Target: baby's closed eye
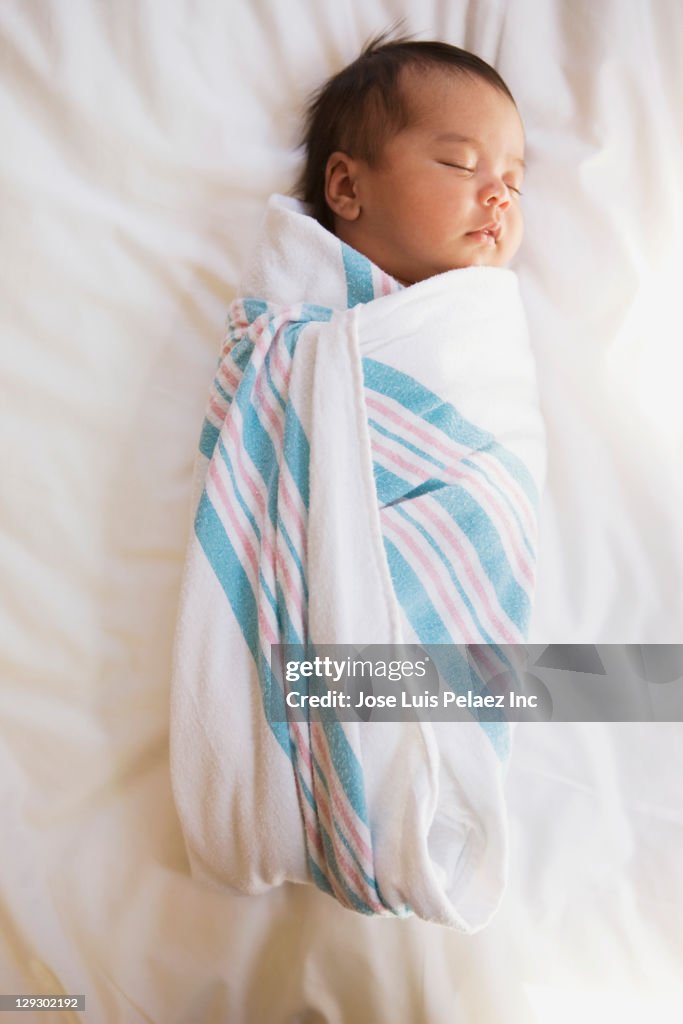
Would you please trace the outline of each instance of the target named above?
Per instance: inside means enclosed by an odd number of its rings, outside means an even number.
[[[439,161],[442,165],[459,169],[470,173],[474,172],[475,168],[469,167],[462,165],[457,164],[444,161]]]
[[[477,168],[446,161],[438,161],[441,165],[463,171],[473,175],[476,169]],[[508,182],[504,182],[508,190],[519,196],[523,195],[523,194],[520,188]]]

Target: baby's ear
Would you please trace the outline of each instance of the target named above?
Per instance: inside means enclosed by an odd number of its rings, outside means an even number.
[[[340,151],[335,151],[328,159],[325,171],[325,198],[328,205],[335,215],[345,220],[350,221],[356,220],[360,213],[360,204],[357,192],[357,162],[346,154]]]

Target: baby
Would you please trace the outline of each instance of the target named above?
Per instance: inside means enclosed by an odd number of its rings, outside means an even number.
[[[524,130],[513,97],[499,74],[479,57],[443,42],[397,40],[384,43],[385,34],[370,42],[358,58],[324,84],[309,107],[304,139],[305,165],[295,190],[298,197],[311,205],[314,217],[324,226],[405,286],[453,269],[474,266],[504,266],[515,254],[522,240],[523,222],[519,199],[524,171]]]
[[[520,245],[524,135],[515,104],[498,74],[479,58],[447,44],[378,38],[348,67],[325,84],[310,107],[299,198],[271,195],[259,236],[228,317],[227,332],[210,391],[195,472],[198,500],[182,593],[173,685],[172,752],[174,791],[195,874],[243,892],[259,893],[284,882],[313,883],[348,909],[377,915],[410,913],[467,931],[482,927],[498,905],[505,876],[506,837],[501,766],[510,751],[506,721],[383,721],[380,733],[346,701],[322,704],[331,686],[303,671],[293,690],[282,672],[282,645],[318,652],[324,644],[368,644],[430,645],[430,659],[453,696],[465,682],[481,689],[511,662],[501,645],[517,645],[526,637],[535,575],[536,520],[544,448],[532,357],[516,275],[504,267]],[[478,650],[475,677],[457,651],[464,642]]]

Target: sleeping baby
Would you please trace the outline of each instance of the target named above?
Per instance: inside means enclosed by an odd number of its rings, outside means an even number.
[[[522,216],[519,200],[524,170],[524,132],[512,94],[496,71],[477,56],[444,43],[398,41],[381,44],[381,40],[368,46],[359,58],[325,83],[309,109],[305,137],[305,162],[296,193],[309,204],[318,221],[401,283],[409,285],[445,271],[472,266],[504,266],[516,252],[522,239]]]
[[[229,317],[208,400],[195,467],[195,522],[187,553],[175,645],[171,740],[174,793],[194,875],[251,895],[288,882],[313,884],[351,910],[372,915],[413,915],[471,932],[485,925],[501,899],[506,869],[506,821],[503,782],[509,746],[507,721],[384,720],[328,715],[316,692],[328,684],[302,670],[293,689],[277,652],[323,645],[426,645],[450,697],[464,680],[478,692],[508,666],[506,651],[526,638],[535,577],[537,503],[543,471],[543,437],[532,357],[516,275],[504,267],[520,246],[524,134],[515,103],[498,73],[473,54],[439,42],[385,41],[382,36],[323,86],[310,106],[299,196],[272,195]],[[478,651],[475,670],[463,661],[462,644]]]

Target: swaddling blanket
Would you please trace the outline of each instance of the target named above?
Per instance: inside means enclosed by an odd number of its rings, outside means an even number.
[[[171,728],[171,779],[194,874],[249,894],[286,882],[312,882],[350,908],[369,914],[414,914],[468,931],[483,927],[501,899],[506,871],[506,822],[503,789],[509,725],[471,722],[342,722],[315,717],[277,722],[264,712],[264,703],[278,685],[269,657],[276,643],[499,644],[524,640],[533,589],[537,502],[543,466],[543,438],[531,355],[515,274],[504,269],[470,268],[449,272],[405,288],[319,225],[296,200],[274,195],[239,298],[231,306],[226,337],[210,393],[195,469],[194,523],[185,563],[175,643]]]

